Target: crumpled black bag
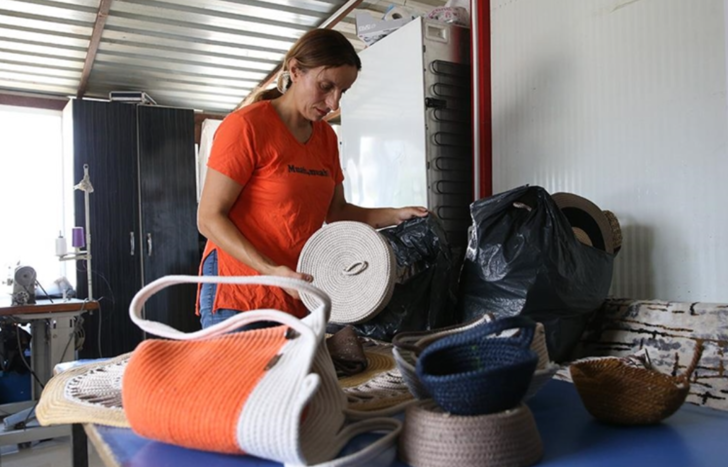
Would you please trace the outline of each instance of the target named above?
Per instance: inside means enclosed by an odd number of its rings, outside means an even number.
[[[580,243],[575,237],[568,221],[545,189],[537,186],[524,186],[471,203],[470,211],[473,221],[461,277],[458,307],[461,321],[469,321],[491,311],[497,317],[522,315],[543,323],[546,331],[547,344],[551,359],[557,362],[567,360],[581,335],[588,320],[607,297],[611,285],[614,255]]]
[[[433,214],[424,217],[408,220],[397,226],[379,231],[388,241],[396,257],[398,268],[398,277],[391,300],[383,310],[369,321],[354,325],[357,334],[389,342],[397,332],[427,330],[450,325],[456,322],[455,304],[457,287],[457,278],[451,250],[444,230],[440,222]]]

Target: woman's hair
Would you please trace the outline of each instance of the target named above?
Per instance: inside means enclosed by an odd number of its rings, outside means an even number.
[[[291,59],[296,59],[299,68],[305,71],[316,67],[334,68],[347,65],[356,67],[357,71],[361,71],[361,61],[353,46],[345,36],[337,31],[329,29],[314,29],[302,35],[288,52],[283,61],[283,65],[277,79],[277,86],[271,89],[260,91],[252,98],[251,102],[274,99],[282,95],[281,90],[285,91],[292,85],[288,68]]]

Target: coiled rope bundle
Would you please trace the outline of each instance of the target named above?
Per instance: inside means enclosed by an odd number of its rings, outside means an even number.
[[[299,258],[297,271],[313,275],[313,285],[327,293],[331,297],[332,305],[330,321],[335,323],[354,324],[366,321],[377,315],[388,303],[392,295],[396,278],[396,259],[388,241],[373,228],[363,223],[347,221],[342,221],[327,225],[315,233],[306,243]],[[301,294],[302,301],[309,309],[316,308],[317,302],[311,297]]]

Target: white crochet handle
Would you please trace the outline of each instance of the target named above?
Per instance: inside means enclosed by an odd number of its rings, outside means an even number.
[[[178,340],[196,340],[218,336],[234,331],[242,326],[256,322],[265,321],[274,321],[288,326],[300,333],[307,335],[313,330],[317,338],[325,331],[325,325],[329,318],[331,307],[331,301],[326,293],[306,282],[301,280],[272,276],[247,276],[241,277],[203,276],[174,275],[160,278],[143,287],[133,298],[129,308],[131,320],[144,331],[160,337]],[[274,286],[298,290],[316,298],[320,304],[307,317],[302,320],[282,311],[271,309],[254,310],[238,314],[224,321],[204,329],[190,333],[182,332],[164,323],[144,319],[141,314],[142,309],[146,301],[157,292],[167,287],[185,283],[252,284]]]
[[[345,467],[390,465],[396,456],[395,445],[402,428],[402,422],[393,418],[376,418],[355,423],[348,426],[337,435],[340,450],[351,439],[360,434],[376,432],[387,432],[383,436],[359,450],[345,456],[339,457],[327,462],[316,464],[309,467]],[[390,448],[392,458],[389,463],[382,459],[383,455]],[[294,467],[293,464],[285,464],[286,467]]]

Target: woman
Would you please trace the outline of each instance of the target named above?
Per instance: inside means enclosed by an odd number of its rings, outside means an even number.
[[[202,275],[239,276],[272,275],[312,281],[312,276],[295,272],[299,255],[306,241],[326,222],[349,220],[363,222],[377,228],[398,224],[413,217],[427,215],[427,209],[420,207],[366,209],[346,203],[344,195],[336,134],[322,118],[338,108],[342,94],[352,86],[361,68],[361,62],[353,47],[343,35],[333,30],[317,29],[309,32],[299,39],[285,57],[277,88],[261,93],[253,103],[227,116],[217,131],[208,163],[208,169],[198,210],[198,228],[208,240],[201,268]],[[203,329],[242,311],[263,308],[275,308],[301,317],[308,313],[295,291],[255,285],[203,284],[200,289],[198,304]]]

